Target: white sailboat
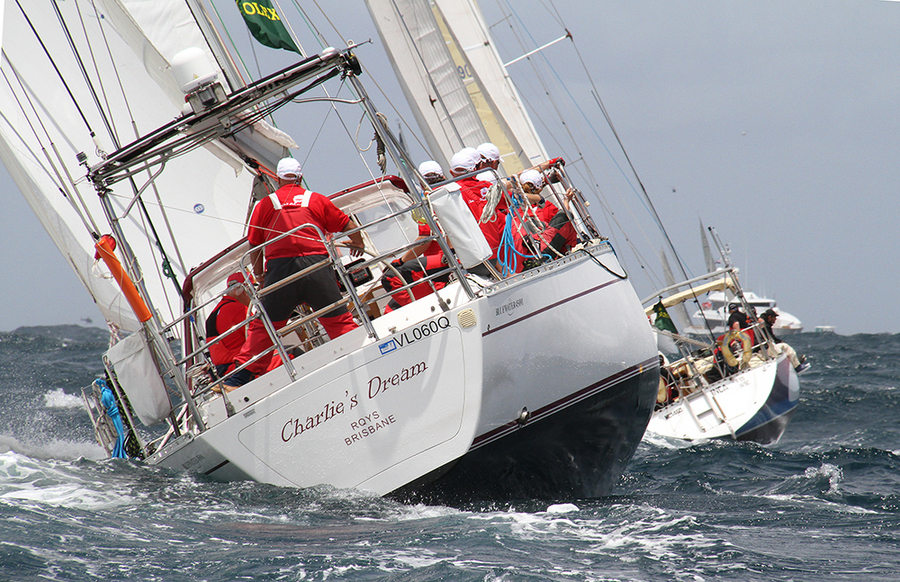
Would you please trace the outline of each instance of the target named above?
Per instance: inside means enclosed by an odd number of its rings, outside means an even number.
[[[679,356],[663,360],[656,408],[647,429],[648,433],[672,439],[692,442],[713,439],[728,439],[752,441],[767,445],[777,443],[793,416],[799,403],[798,362],[792,362],[789,349],[776,343],[765,327],[754,318],[744,329],[725,331],[724,320],[719,335],[713,342],[702,341],[677,332],[667,311],[707,294],[728,292],[746,313],[751,313],[749,294],[742,291],[736,271],[724,254],[725,267],[685,281],[668,286],[643,300],[648,316],[655,314],[654,327],[657,334],[675,344]]]
[[[331,485],[424,499],[517,498],[602,495],[610,491],[640,440],[652,409],[658,374],[655,344],[638,300],[609,243],[597,236],[584,205],[572,209],[582,243],[574,251],[531,270],[498,280],[481,278],[467,271],[484,260],[484,240],[452,182],[432,191],[409,169],[415,166],[381,121],[361,81],[354,49],[327,49],[250,84],[242,82],[200,1],[75,0],[38,6],[9,1],[3,4],[0,158],[110,324],[112,346],[104,359],[109,381],[134,442],[132,450],[148,464],[195,472],[219,480],[247,479],[287,486]],[[250,248],[243,234],[252,194],[263,189],[274,166],[296,143],[263,120],[282,106],[301,107],[311,135],[336,114],[373,127],[400,175],[348,185],[330,198],[356,220],[366,243],[364,262],[347,270],[337,241],[322,239],[360,328],[332,340],[322,333],[312,313],[298,313],[291,324],[275,333],[252,285],[252,315],[266,323],[283,364],[229,393],[211,375],[202,322],[224,292],[224,279],[238,269],[247,272]],[[391,260],[415,245],[416,219],[425,221],[448,257],[452,238],[457,258],[439,275],[451,278],[447,286],[387,314],[378,278]],[[106,434],[105,399],[87,396],[100,435]],[[365,165],[364,148],[344,132],[346,159]],[[325,96],[313,91],[321,84],[330,88]]]

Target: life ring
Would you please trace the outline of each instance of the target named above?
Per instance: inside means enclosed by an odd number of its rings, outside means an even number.
[[[738,367],[738,361],[731,349],[730,343],[736,340],[740,341],[742,346],[742,355],[740,365],[741,369],[747,366],[751,356],[751,349],[752,343],[749,335],[741,330],[737,330],[731,329],[723,337],[720,344],[720,348],[726,364],[731,367]]]

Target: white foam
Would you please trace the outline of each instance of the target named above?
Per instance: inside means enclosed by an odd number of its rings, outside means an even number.
[[[48,408],[84,408],[84,402],[81,396],[66,393],[63,389],[59,388],[44,394],[44,406]]]
[[[94,481],[87,481],[67,470],[65,466],[38,460],[10,451],[0,454],[0,498],[9,503],[23,503],[27,505],[47,505],[86,509],[104,509],[129,504],[130,500],[116,493],[105,483]]]
[[[48,460],[53,459],[75,460],[81,458],[93,460],[101,460],[108,457],[106,452],[97,442],[70,441],[55,439],[40,443],[23,442],[14,437],[0,434],[0,453],[15,452],[31,458]]]
[[[546,509],[547,513],[553,513],[558,514],[576,512],[580,510],[576,505],[568,503],[558,504],[551,505]]]

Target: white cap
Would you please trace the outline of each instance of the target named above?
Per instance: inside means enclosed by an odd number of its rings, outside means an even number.
[[[464,173],[474,171],[477,164],[481,161],[481,157],[474,148],[464,148],[452,156],[450,163],[451,171],[455,171],[460,170]]]
[[[296,179],[302,177],[302,169],[300,164],[295,158],[282,158],[277,165],[277,175],[280,179],[287,180]]]
[[[487,182],[494,184],[498,182],[497,175],[492,171],[484,171],[476,175],[476,179],[480,181]]]
[[[477,147],[477,151],[481,156],[487,160],[492,161],[500,161],[500,155],[499,148],[492,143],[487,142],[482,144]]]
[[[519,176],[520,183],[528,183],[537,189],[543,188],[544,182],[543,175],[538,171],[533,169],[523,170]]]
[[[418,167],[418,171],[423,177],[429,175],[437,175],[444,176],[443,171],[440,165],[435,161],[431,160],[427,160],[422,162]]]

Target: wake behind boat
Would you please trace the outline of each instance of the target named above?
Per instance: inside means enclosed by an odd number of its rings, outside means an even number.
[[[608,493],[639,443],[652,410],[658,374],[655,346],[637,297],[609,242],[598,234],[584,204],[572,204],[570,220],[578,229],[578,246],[525,272],[472,274],[491,255],[474,217],[460,201],[457,183],[428,186],[375,109],[360,80],[361,67],[352,49],[328,49],[246,86],[230,73],[222,48],[181,2],[158,2],[132,13],[128,3],[53,3],[57,19],[40,18],[26,9],[7,9],[3,22],[4,73],[13,81],[1,89],[5,103],[0,154],[23,193],[100,308],[110,325],[112,346],[103,361],[109,375],[86,397],[101,443],[111,452],[141,458],[148,464],[195,472],[220,480],[249,479],[286,486],[334,485],[421,499],[592,497]],[[297,144],[264,121],[281,107],[300,103],[311,135],[321,127],[343,133],[346,161],[366,165],[365,150],[343,127],[354,125],[372,131],[401,176],[378,176],[328,197],[359,226],[343,233],[365,241],[363,261],[350,262],[340,237],[316,234],[328,257],[295,275],[294,279],[320,269],[334,272],[343,289],[339,301],[317,310],[301,309],[285,327],[276,327],[261,303],[268,289],[250,285],[253,249],[243,235],[249,205],[271,193],[275,163]],[[209,353],[217,343],[254,319],[262,322],[274,346],[267,352],[282,364],[231,391],[225,384],[239,369],[217,377]],[[379,284],[395,259],[423,242],[416,238],[423,224],[449,261],[424,278],[390,291]],[[216,339],[208,341],[203,324],[219,300],[238,286],[251,297],[249,316]],[[326,335],[316,319],[341,305],[348,306],[359,327],[335,338]],[[559,201],[571,183],[563,165],[557,163],[552,195]],[[387,311],[388,301],[408,292],[407,305]],[[511,207],[521,200],[521,190],[503,194]],[[311,93],[322,84],[331,87],[325,96]],[[236,272],[245,282],[225,283]],[[344,125],[327,126],[336,114]]]

